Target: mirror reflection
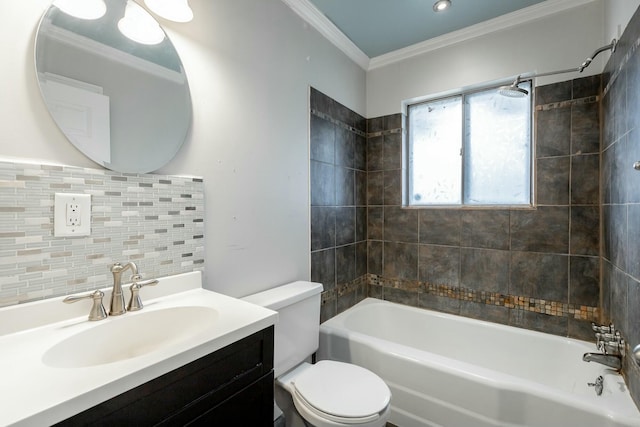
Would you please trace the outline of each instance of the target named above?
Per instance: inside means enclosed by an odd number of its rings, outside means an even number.
[[[144,173],[156,170],[171,160],[182,145],[191,122],[191,102],[186,75],[174,46],[156,21],[147,11],[131,0],[56,0],[44,14],[37,32],[35,48],[36,71],[42,95],[53,118],[72,144],[92,160],[105,167],[120,172]]]

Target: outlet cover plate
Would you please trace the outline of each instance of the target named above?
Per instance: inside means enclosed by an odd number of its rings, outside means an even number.
[[[54,236],[61,237],[90,236],[91,208],[91,195],[87,194],[55,193],[54,206]]]

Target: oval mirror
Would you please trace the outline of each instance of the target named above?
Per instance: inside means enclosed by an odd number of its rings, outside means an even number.
[[[35,44],[35,63],[41,93],[54,120],[72,144],[92,160],[109,169],[120,172],[142,173],[156,170],[171,160],[183,143],[191,123],[192,106],[186,74],[174,46],[154,18],[143,8],[131,0],[55,0],[42,17],[37,33]]]

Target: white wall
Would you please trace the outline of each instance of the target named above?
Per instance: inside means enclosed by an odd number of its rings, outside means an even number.
[[[614,38],[619,39],[622,33],[636,10],[640,5],[640,0],[604,0],[604,30],[605,40],[610,40]]]
[[[309,278],[308,135],[307,89],[311,85],[364,116],[373,117],[399,112],[402,100],[533,71],[546,71],[575,66],[617,34],[617,26],[625,27],[640,0],[603,0],[516,28],[485,36],[369,72],[365,80],[365,73],[278,0],[189,0],[196,17],[189,25],[162,22],[179,52],[189,76],[194,105],[193,128],[181,152],[161,173],[198,175],[205,177],[206,205],[206,287],[239,296],[291,280]],[[0,1],[0,38],[5,41],[0,66],[0,159],[98,167],[69,144],[48,115],[39,93],[33,65],[33,43],[39,19],[50,0]],[[588,69],[585,75],[601,72],[606,55]],[[567,74],[554,81],[573,77]]]
[[[308,106],[308,86],[314,87],[363,115],[365,111],[365,72],[307,25],[280,0],[190,0],[196,18],[189,25],[162,22],[180,54],[190,81],[194,107],[192,131],[178,156],[159,173],[203,176],[205,181],[206,229],[205,286],[235,296],[241,296],[289,281],[309,278]],[[49,116],[39,94],[33,63],[33,44],[39,18],[49,4],[49,0],[0,1],[0,39],[7,41],[1,60],[0,101],[0,159],[98,167],[69,144]]]
[[[367,117],[371,118],[400,112],[403,100],[424,96],[508,78],[522,73],[552,71],[577,67],[598,48],[610,42],[603,35],[603,5],[600,0],[516,27],[504,30],[453,45],[371,71],[367,75]],[[581,74],[585,76],[601,73],[609,53],[603,53]],[[581,76],[578,72],[538,79],[537,85],[567,80]]]

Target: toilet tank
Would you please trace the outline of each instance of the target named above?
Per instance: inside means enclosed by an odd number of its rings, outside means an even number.
[[[276,378],[306,360],[310,356],[318,349],[319,341],[319,330],[322,284],[308,281],[297,281],[241,298],[244,300],[278,312],[278,320],[275,326],[274,361],[274,371]]]

